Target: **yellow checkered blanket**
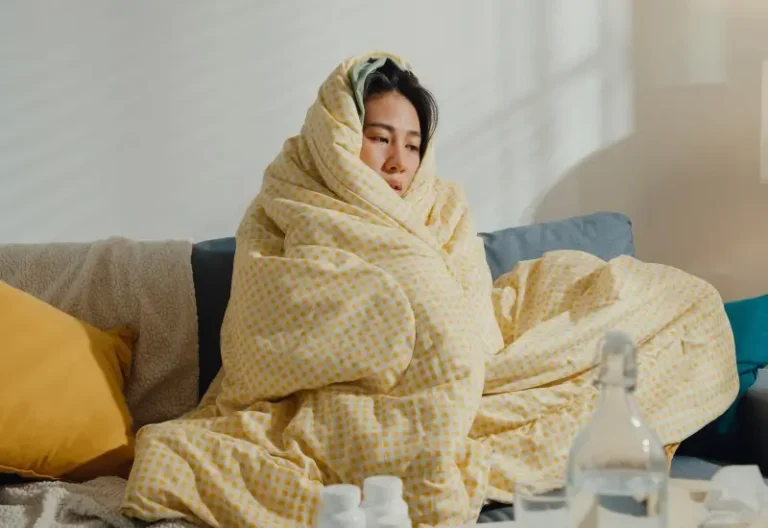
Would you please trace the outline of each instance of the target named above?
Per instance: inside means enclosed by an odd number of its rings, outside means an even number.
[[[677,270],[624,257],[607,262],[580,252],[553,252],[537,260],[524,262],[492,285],[482,246],[459,188],[436,178],[431,150],[403,199],[359,159],[363,131],[346,75],[361,57],[342,63],[322,85],[299,136],[290,139],[265,173],[262,191],[249,208],[238,231],[232,294],[222,331],[223,370],[197,410],[179,419],[144,427],[137,438],[135,463],[127,488],[122,512],[147,521],[180,517],[218,527],[310,527],[321,486],[341,482],[358,483],[373,473],[402,476],[413,520],[417,526],[458,526],[476,517],[485,499],[510,500],[514,482],[521,477],[562,477],[570,441],[594,408],[597,393],[590,382],[597,344],[606,328],[629,330],[637,342],[640,376],[637,397],[644,413],[667,445],[676,444],[723,412],[734,399],[738,384],[733,339],[719,295],[709,284]]]

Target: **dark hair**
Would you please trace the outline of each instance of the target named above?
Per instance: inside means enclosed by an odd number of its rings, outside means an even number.
[[[400,93],[409,100],[416,110],[418,117],[421,131],[420,156],[422,160],[437,126],[438,116],[437,104],[433,95],[419,83],[418,79],[412,72],[401,70],[390,58],[384,64],[366,78],[362,100],[366,101],[371,97],[395,91]]]

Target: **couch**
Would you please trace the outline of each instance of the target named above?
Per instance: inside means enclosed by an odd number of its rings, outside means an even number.
[[[622,255],[634,255],[634,243],[631,220],[623,214],[611,212],[600,212],[552,222],[512,228],[480,234],[485,244],[487,261],[494,279],[513,268],[518,261],[537,258],[547,251],[566,249],[586,251],[607,260]],[[762,374],[740,403],[737,414],[737,427],[730,434],[721,434],[713,427],[708,426],[683,443],[673,461],[672,476],[677,478],[708,479],[724,464],[759,464],[764,473],[768,468],[768,449],[762,449],[762,439],[768,438],[768,372]],[[197,299],[200,367],[199,390],[203,394],[220,368],[219,332],[229,296],[235,247],[234,238],[222,238],[196,243],[192,251],[192,266],[195,290]],[[512,508],[504,505],[488,505],[481,514],[480,523],[511,519]]]
[[[484,242],[488,264],[494,279],[510,270],[520,261],[536,258],[548,251],[563,249],[579,250],[591,253],[606,260],[622,255],[635,255],[631,220],[621,213],[600,212],[557,221],[507,229],[480,234]],[[762,447],[768,437],[768,373],[761,372],[757,380],[737,407],[737,427],[728,434],[721,434],[715,427],[707,426],[682,444],[672,463],[672,476],[681,478],[709,479],[722,464],[758,464],[764,473],[768,470],[768,450]],[[204,394],[221,367],[220,332],[229,297],[236,240],[230,237],[203,241],[193,245],[191,251],[191,267],[197,317],[197,330],[199,374],[197,386],[199,397]],[[486,522],[511,519],[512,507],[491,503],[482,512],[479,522]]]

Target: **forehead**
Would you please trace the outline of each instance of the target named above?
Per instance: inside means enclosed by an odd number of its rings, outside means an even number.
[[[365,123],[377,122],[387,124],[395,128],[399,128],[420,131],[418,115],[415,108],[407,98],[398,92],[390,92],[369,98],[365,104]]]

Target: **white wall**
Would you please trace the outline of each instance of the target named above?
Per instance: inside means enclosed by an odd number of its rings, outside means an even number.
[[[70,0],[66,1],[0,0],[0,242],[87,240],[116,234],[145,239],[180,237],[198,240],[232,234],[247,204],[259,189],[262,171],[288,136],[296,133],[320,83],[342,58],[371,50],[387,49],[408,57],[441,104],[437,162],[442,176],[465,183],[481,229],[487,230],[603,209],[621,210],[633,216],[640,257],[680,266],[713,281],[727,297],[768,292],[768,185],[760,184],[760,123],[762,64],[768,57],[768,5],[762,0],[396,0],[371,5],[354,0],[229,0],[221,3],[202,0]]]

